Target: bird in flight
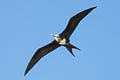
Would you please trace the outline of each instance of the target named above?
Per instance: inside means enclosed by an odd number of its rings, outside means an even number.
[[[50,43],[38,49],[33,56],[28,65],[24,74],[25,75],[29,72],[34,65],[43,57],[52,51],[61,46],[67,47],[65,48],[68,50],[75,58],[75,56],[72,51],[72,48],[79,50],[80,50],[80,49],[70,43],[70,39],[69,39],[71,35],[72,34],[79,23],[87,14],[88,16],[88,12],[89,13],[94,9],[97,7],[93,7],[88,9],[87,9],[77,14],[70,18],[70,19],[64,31],[58,35],[59,34],[55,34],[54,36],[54,40]]]

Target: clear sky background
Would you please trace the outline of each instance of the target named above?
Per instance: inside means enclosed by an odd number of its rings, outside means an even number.
[[[0,0],[0,80],[120,80],[120,0]],[[67,24],[70,18],[77,13],[89,8],[93,7],[95,6],[99,6],[90,13],[90,14],[83,19],[73,34],[71,38],[71,43],[75,45],[81,49],[81,51],[73,50],[73,51],[76,56],[75,58],[63,47],[61,47],[52,52],[40,60],[25,77],[24,72],[30,60],[34,53],[38,48],[43,46],[52,41],[53,37],[49,34],[58,34],[62,32]]]

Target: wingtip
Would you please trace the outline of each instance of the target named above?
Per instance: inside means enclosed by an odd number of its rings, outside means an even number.
[[[94,9],[98,7],[96,6],[94,7],[92,8]]]
[[[28,72],[28,70],[26,70],[24,74],[25,77]]]
[[[25,71],[24,76],[26,76],[27,72],[26,73]]]
[[[92,10],[98,7],[96,6],[89,9],[93,9]]]

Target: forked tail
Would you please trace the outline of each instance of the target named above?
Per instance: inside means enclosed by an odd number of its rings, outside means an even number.
[[[65,46],[70,53],[75,57],[75,56],[72,51],[72,48],[74,48],[78,50],[80,50],[80,49],[71,44]]]

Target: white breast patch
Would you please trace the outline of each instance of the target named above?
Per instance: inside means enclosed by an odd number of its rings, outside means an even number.
[[[61,39],[59,43],[61,45],[65,45],[66,43],[65,37],[62,41]]]

